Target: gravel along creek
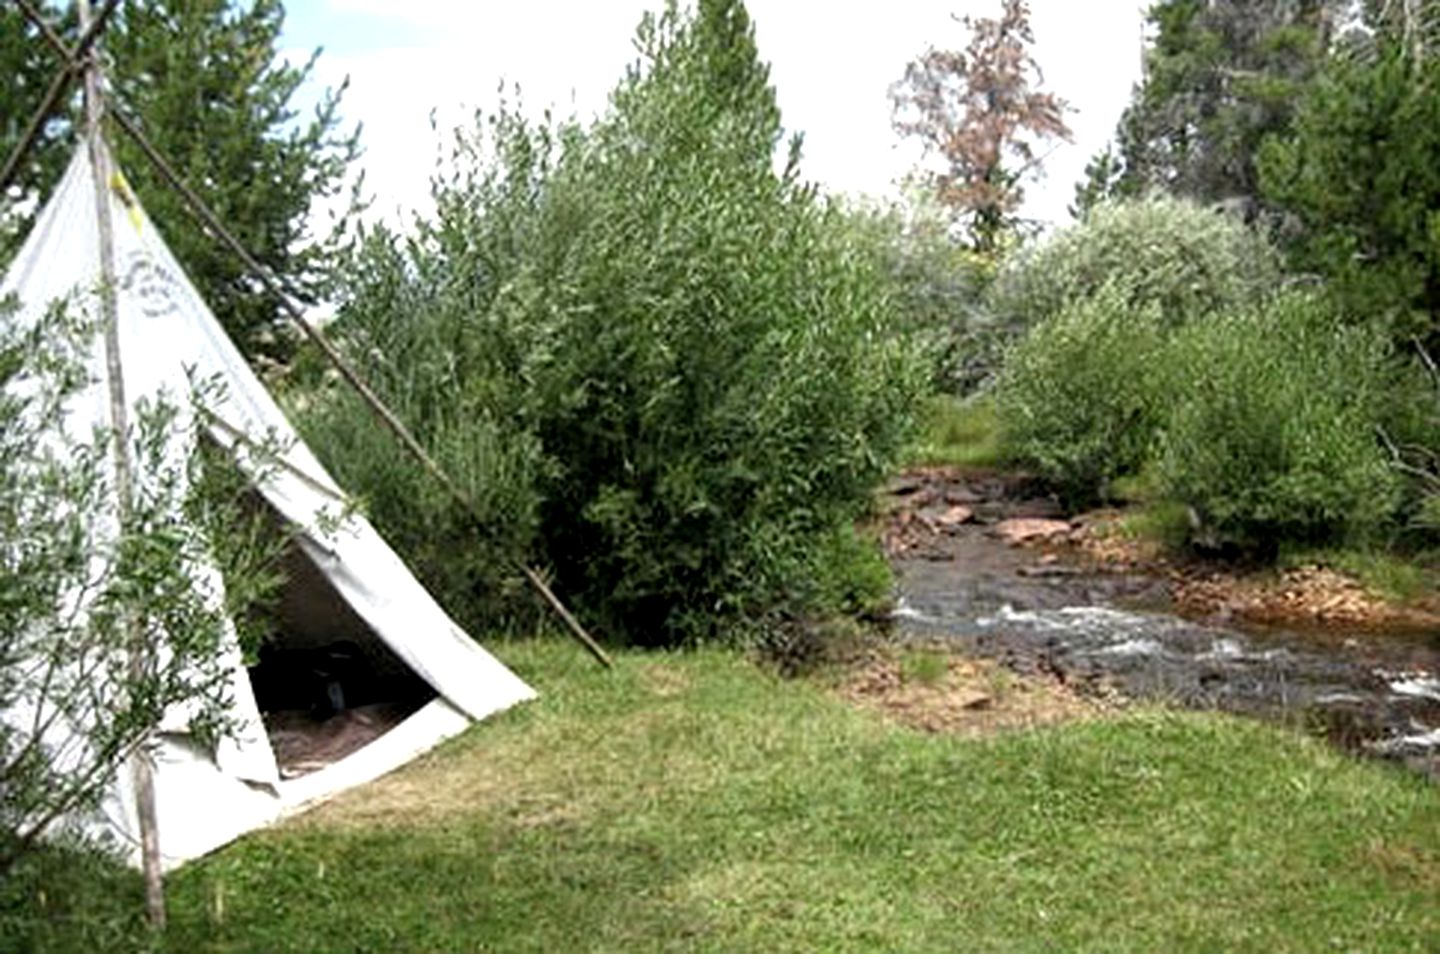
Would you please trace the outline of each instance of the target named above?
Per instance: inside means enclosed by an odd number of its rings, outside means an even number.
[[[1077,689],[1279,720],[1318,733],[1357,754],[1393,760],[1440,782],[1440,627],[1408,626],[1375,631],[1352,625],[1260,625],[1181,616],[1172,597],[1173,579],[1150,568],[1121,568],[1088,558],[1066,536],[1071,527],[1052,501],[1029,492],[1024,480],[1004,476],[965,475],[936,471],[908,475],[892,483],[886,498],[885,544],[897,573],[900,596],[894,614],[895,630],[902,639],[941,641],[967,654],[994,659],[1020,673],[1050,677]]]

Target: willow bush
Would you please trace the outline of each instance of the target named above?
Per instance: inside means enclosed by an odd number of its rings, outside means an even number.
[[[1165,398],[1165,339],[1160,309],[1155,304],[1139,310],[1132,307],[1132,290],[1112,281],[1092,297],[1082,297],[1039,325],[1008,350],[994,391],[1005,453],[1047,479],[1071,505],[1084,505],[1104,497],[1113,478],[1137,472],[1149,455]]]
[[[1282,541],[1309,544],[1359,542],[1388,524],[1400,502],[1401,478],[1377,436],[1392,381],[1391,353],[1385,337],[1373,329],[1344,324],[1317,296],[1290,292],[1261,307],[1195,325],[1180,332],[1169,347],[1177,394],[1162,427],[1157,460],[1168,495],[1192,508],[1199,542],[1272,552]]]
[[[410,239],[374,234],[355,261],[356,283],[335,327],[351,354],[448,468],[480,497],[483,520],[478,528],[365,435],[374,429],[351,402],[321,394],[308,411],[306,433],[350,486],[365,490],[372,517],[412,556],[449,604],[480,617],[506,605],[508,559],[535,559],[553,573],[564,596],[605,634],[645,644],[705,639],[866,602],[884,587],[865,548],[843,541],[907,438],[924,369],[893,326],[893,285],[881,250],[799,180],[797,142],[777,172],[781,119],[742,4],[716,0],[644,19],[637,36],[641,57],[613,92],[609,112],[592,124],[530,123],[505,108],[478,131],[458,136],[449,175],[435,186],[436,212]]]
[[[1267,296],[1280,282],[1278,257],[1266,240],[1233,216],[1187,200],[1160,196],[1099,204],[1084,219],[1017,255],[1001,270],[990,297],[996,317],[1019,330],[1028,329],[1112,284],[1125,288],[1129,305],[1138,308],[1156,307],[1167,324],[1178,325],[1197,317],[1245,307]]]
[[[1423,503],[1403,497],[1400,475],[1382,437],[1389,430],[1404,444],[1422,446],[1426,423],[1399,400],[1397,364],[1383,336],[1345,322],[1323,294],[1285,290],[1270,245],[1234,219],[1183,201],[1158,198],[1098,206],[1085,220],[1028,252],[1002,274],[993,297],[999,308],[1032,324],[1009,350],[995,390],[1004,451],[1045,478],[1074,506],[1102,499],[1116,477],[1141,474],[1164,498],[1186,507],[1191,517],[1190,543],[1264,553],[1286,542],[1304,545],[1358,542],[1387,532],[1402,511],[1421,512]]]
[[[1071,504],[1083,505],[1104,497],[1115,477],[1134,475],[1151,459],[1154,441],[1169,406],[1192,399],[1173,373],[1181,361],[1171,350],[1170,338],[1189,325],[1256,307],[1277,291],[1281,281],[1277,257],[1268,242],[1234,217],[1185,200],[1156,196],[1097,205],[1079,222],[1020,253],[1003,267],[988,297],[995,318],[1015,336],[995,385],[1004,452],[1051,481]]]

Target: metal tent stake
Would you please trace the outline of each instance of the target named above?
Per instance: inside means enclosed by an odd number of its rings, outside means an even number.
[[[101,126],[104,112],[102,75],[93,52],[84,63],[85,136],[91,162],[95,194],[101,275],[99,290],[109,396],[120,539],[129,531],[133,517],[134,471],[128,448],[129,427],[120,350],[115,280],[113,223],[110,214],[108,158],[103,144]],[[147,914],[152,927],[163,928],[166,920],[153,769],[144,739],[131,759],[140,837]],[[128,621],[130,649],[129,670],[132,682],[145,673],[147,651],[143,622],[131,615]],[[88,32],[92,22],[89,0],[77,0],[81,29]]]

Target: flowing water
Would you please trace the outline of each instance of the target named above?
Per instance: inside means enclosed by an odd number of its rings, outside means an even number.
[[[975,515],[961,525],[949,525],[893,557],[901,596],[894,616],[902,637],[945,641],[970,654],[997,659],[1016,671],[1051,676],[1082,690],[1118,691],[1133,697],[1275,719],[1323,734],[1352,751],[1399,761],[1440,781],[1440,631],[1393,633],[1245,626],[1184,619],[1169,610],[1167,583],[1142,573],[1116,574],[1067,559],[1040,562],[1037,550],[1010,546],[990,534],[993,521],[1016,514],[1053,515],[1053,506],[1042,500],[1015,500],[999,480],[978,488],[973,481],[939,499],[944,503],[961,502]]]

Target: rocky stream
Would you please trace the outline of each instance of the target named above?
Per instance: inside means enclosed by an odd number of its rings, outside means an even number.
[[[1354,753],[1395,760],[1440,782],[1440,621],[1431,615],[1379,620],[1344,610],[1358,598],[1325,590],[1282,622],[1254,623],[1257,613],[1236,612],[1223,600],[1195,600],[1193,595],[1214,588],[1202,568],[1115,558],[1093,544],[1102,538],[1088,518],[1066,519],[1054,501],[1040,495],[1022,478],[934,470],[912,473],[893,482],[887,493],[883,538],[898,576],[900,595],[893,621],[901,639],[943,643],[968,655],[992,659],[1019,673],[1053,678],[1071,688],[1279,720],[1325,736]]]

